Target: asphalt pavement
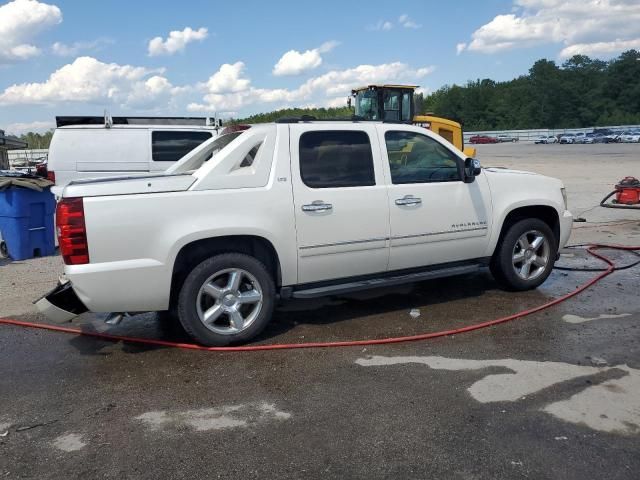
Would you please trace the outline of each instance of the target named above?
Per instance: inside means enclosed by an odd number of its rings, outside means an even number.
[[[464,334],[425,341],[379,346],[241,353],[213,353],[99,340],[79,336],[0,325],[0,478],[189,478],[296,478],[588,479],[638,479],[640,462],[640,267],[616,272],[581,295],[555,307],[515,321]],[[572,291],[595,274],[556,270],[539,290],[523,293],[502,292],[487,272],[311,301],[291,301],[281,306],[258,344],[382,338],[443,330],[488,320],[530,308]],[[61,267],[58,257],[18,262],[0,261],[0,317],[45,322],[29,302],[52,286]],[[117,327],[106,327],[99,315],[85,314],[70,324],[79,328],[118,334],[187,341],[181,329],[150,314],[129,318]],[[593,225],[578,235],[620,243],[633,241],[640,232],[640,219],[629,216],[613,220],[629,224]],[[565,250],[559,264],[579,268],[601,266],[581,249]],[[605,252],[621,264],[633,263],[638,257],[618,252]]]

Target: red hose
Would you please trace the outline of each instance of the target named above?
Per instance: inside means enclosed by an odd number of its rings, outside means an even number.
[[[87,332],[80,329],[39,323],[25,322],[9,319],[0,319],[0,324],[41,329],[108,340],[203,351],[224,352],[239,352],[294,349],[363,346],[399,343],[430,339],[473,331],[524,317],[551,307],[567,300],[581,293],[615,271],[616,267],[613,261],[605,256],[595,251],[599,249],[608,249],[632,251],[640,250],[640,247],[598,244],[593,244],[587,248],[588,253],[608,264],[607,269],[569,293],[539,306],[500,318],[455,329],[429,333],[407,336],[367,340],[327,342],[314,342],[287,344],[253,345],[230,347],[209,347],[193,344],[173,342],[161,340],[132,337],[93,332]]]

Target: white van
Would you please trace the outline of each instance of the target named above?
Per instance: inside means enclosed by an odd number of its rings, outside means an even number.
[[[60,197],[65,186],[71,181],[84,178],[137,175],[163,171],[187,153],[205,141],[217,135],[217,126],[207,126],[209,120],[202,118],[156,118],[136,119],[147,123],[128,123],[118,123],[122,117],[114,117],[113,122],[96,122],[97,117],[57,117],[58,128],[54,132],[49,149],[47,168],[47,177],[56,183],[52,190],[56,198]]]

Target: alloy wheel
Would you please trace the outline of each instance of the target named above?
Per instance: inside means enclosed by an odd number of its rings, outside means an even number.
[[[252,325],[260,313],[264,302],[262,287],[254,276],[246,270],[235,268],[221,270],[210,276],[203,284],[199,290],[196,300],[196,309],[200,320],[205,327],[218,334],[229,335],[240,333]]]
[[[516,273],[521,279],[529,281],[537,278],[543,274],[550,260],[550,254],[551,248],[548,240],[542,232],[536,230],[532,230],[522,234],[514,246],[512,258],[513,267]]]

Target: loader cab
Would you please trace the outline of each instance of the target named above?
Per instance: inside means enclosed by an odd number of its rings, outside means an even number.
[[[348,106],[355,106],[355,117],[361,120],[405,123],[424,127],[443,137],[469,157],[476,157],[476,148],[464,146],[462,126],[459,122],[429,114],[425,115],[417,115],[414,103],[414,93],[418,85],[370,85],[352,90],[352,94],[348,101]]]
[[[395,122],[411,124],[414,116],[413,93],[417,86],[379,85],[371,85],[352,90],[352,96],[354,99],[355,115],[365,120]]]

